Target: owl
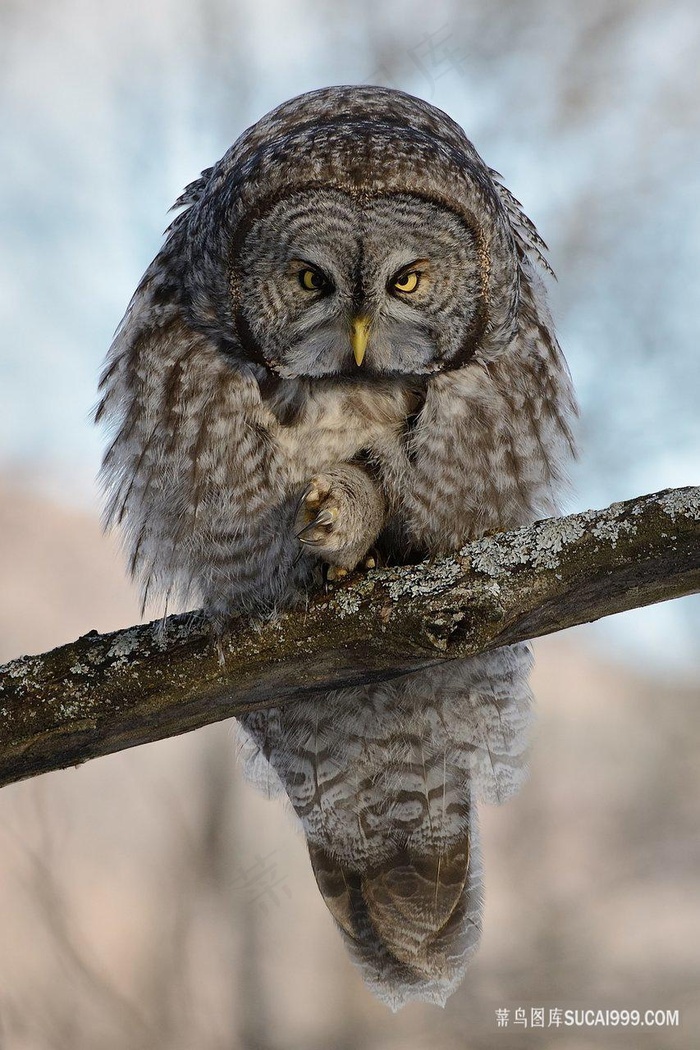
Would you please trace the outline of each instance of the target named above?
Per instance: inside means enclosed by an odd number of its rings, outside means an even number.
[[[364,567],[369,560],[398,564],[454,552],[469,540],[553,514],[572,443],[573,391],[544,298],[545,247],[532,224],[456,123],[430,104],[393,89],[349,86],[317,90],[285,102],[243,133],[222,159],[186,188],[162,248],[139,285],[108,353],[97,416],[110,432],[102,469],[107,523],[119,526],[143,597],[203,605],[217,631],[235,616],[265,617],[298,604],[326,578]],[[415,998],[442,1004],[460,981],[480,937],[483,891],[476,804],[507,799],[523,781],[530,708],[530,648],[520,644],[436,668],[259,711],[239,720],[250,778],[287,797],[303,828],[317,885],[353,958],[369,986],[394,1009]]]

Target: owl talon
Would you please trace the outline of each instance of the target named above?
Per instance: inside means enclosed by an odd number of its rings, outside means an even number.
[[[326,534],[320,531],[318,537],[313,535],[313,530],[317,529],[324,529],[334,523],[337,518],[338,514],[337,508],[328,508],[320,511],[311,521],[296,532],[296,536],[301,542],[312,543],[316,542]]]
[[[321,505],[331,492],[332,486],[332,481],[327,475],[318,475],[309,482],[301,497],[300,502],[305,508],[310,511],[319,509]]]
[[[315,526],[325,526],[332,525],[336,520],[338,516],[338,509],[335,507],[322,509],[317,515],[312,523]]]
[[[339,510],[335,500],[328,505],[332,491],[332,481],[327,475],[318,475],[307,486],[302,493],[297,505],[295,535],[300,542],[310,546],[323,546],[328,540],[331,532],[338,518]]]
[[[373,481],[360,466],[353,464],[340,464],[323,474],[315,475],[308,483],[299,498],[294,527],[296,537],[307,549],[311,548],[318,558],[332,567],[327,579],[331,582],[341,578],[366,559],[374,556],[372,545],[378,534],[384,518],[385,504]]]
[[[318,490],[314,484],[310,484],[305,491],[302,497],[302,502],[306,504],[310,507],[317,505],[320,501],[320,496]]]
[[[303,491],[300,495],[296,503],[295,508],[295,517],[298,517],[301,510],[312,490],[312,486],[308,485]]]

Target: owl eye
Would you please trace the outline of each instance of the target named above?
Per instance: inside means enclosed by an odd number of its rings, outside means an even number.
[[[306,267],[299,271],[299,281],[302,287],[308,291],[325,291],[330,290],[331,286],[330,282],[322,272],[312,267]]]
[[[411,293],[418,287],[420,275],[415,271],[409,271],[396,278],[393,282],[393,288],[404,293]]]
[[[400,270],[396,277],[392,277],[387,286],[389,292],[400,292],[404,295],[410,295],[411,292],[415,292],[421,282],[423,275],[423,270],[427,265],[427,259],[417,259],[408,270]],[[422,269],[418,269],[420,263]]]

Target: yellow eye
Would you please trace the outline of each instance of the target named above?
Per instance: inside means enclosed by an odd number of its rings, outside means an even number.
[[[400,274],[392,283],[392,288],[397,291],[404,293],[413,293],[417,288],[420,281],[420,274],[416,271],[412,270]]]
[[[299,279],[302,286],[305,290],[312,291],[319,291],[325,289],[328,283],[324,275],[318,270],[311,268],[305,268],[299,272]]]

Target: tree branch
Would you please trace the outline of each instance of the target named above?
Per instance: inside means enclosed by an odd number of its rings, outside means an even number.
[[[201,612],[190,613],[104,635],[94,632],[44,655],[21,658],[0,668],[0,785],[143,743],[182,733],[230,716],[351,685],[392,678],[448,658],[463,657],[700,590],[700,488],[682,488],[642,497],[603,509],[545,521],[473,542],[456,555],[421,564],[377,570],[345,580],[330,593],[313,596],[306,610],[289,612],[263,624],[237,619],[224,642],[217,646]]]

